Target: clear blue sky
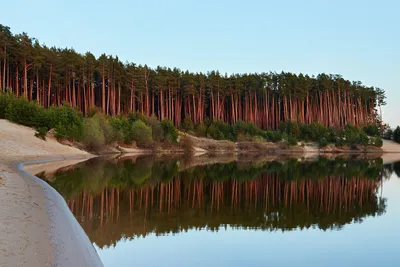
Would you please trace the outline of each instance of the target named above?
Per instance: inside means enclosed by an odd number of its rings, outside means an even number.
[[[399,106],[400,95],[397,77],[400,73],[400,1],[396,0],[304,0],[224,1],[212,0],[193,1],[187,0],[165,1],[139,1],[117,0],[110,1],[76,0],[63,1],[45,0],[21,0],[17,2],[5,1],[1,5],[1,23],[10,26],[14,33],[25,32],[50,46],[73,47],[79,52],[91,51],[97,56],[103,53],[118,55],[121,60],[156,66],[161,65],[196,71],[218,70],[223,73],[277,71],[289,71],[297,73],[317,74],[321,72],[339,74],[350,80],[361,80],[364,84],[380,87],[386,90],[388,104],[384,110],[384,119],[392,125],[400,123]]]

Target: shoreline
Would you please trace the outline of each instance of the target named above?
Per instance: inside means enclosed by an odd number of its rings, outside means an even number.
[[[16,163],[15,166],[22,177],[30,179],[42,188],[50,227],[49,237],[52,245],[52,259],[55,266],[103,266],[99,257],[96,251],[88,237],[70,210],[65,201],[59,193],[44,181],[24,169],[24,165],[39,164],[43,164],[57,162],[63,162],[69,164],[68,160],[73,160],[77,163],[94,157],[92,156],[74,156],[70,157],[63,157],[59,158],[55,157],[50,158],[25,161]]]

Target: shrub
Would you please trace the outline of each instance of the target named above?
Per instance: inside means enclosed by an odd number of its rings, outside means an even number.
[[[217,125],[213,124],[208,128],[207,132],[208,136],[212,138],[217,140],[221,140],[225,138],[224,134],[221,132]]]
[[[145,122],[149,119],[145,115],[138,112],[132,112],[128,114],[128,118],[127,118],[130,123],[132,123],[138,120],[140,120],[144,122]]]
[[[83,127],[83,142],[85,146],[89,151],[93,151],[98,152],[106,143],[106,139],[102,130],[101,120],[100,118],[92,117],[94,118],[89,118],[84,120]]]
[[[325,137],[321,137],[318,141],[318,144],[320,148],[326,147],[329,143],[328,142],[326,138]]]
[[[319,138],[323,137],[328,134],[329,130],[323,124],[319,123],[313,123],[309,125],[306,124],[300,125],[300,137],[303,139],[309,141],[307,140],[315,141],[319,140]]]
[[[208,129],[208,135],[209,135],[213,138],[219,140],[226,139],[233,140],[235,139],[234,134],[232,128],[229,124],[222,121],[213,121]]]
[[[363,145],[364,146],[368,146],[369,144],[369,140],[370,142],[369,138],[366,133],[362,132],[359,135],[359,144]]]
[[[278,142],[282,140],[282,134],[280,132],[274,131],[267,131],[267,139],[270,141],[275,142],[273,143]]]
[[[164,132],[164,141],[169,141],[173,143],[176,143],[178,138],[178,133],[176,129],[173,124],[173,122],[167,119],[166,119],[161,122],[161,126]]]
[[[127,144],[131,143],[133,138],[132,136],[132,132],[131,125],[127,119],[122,117],[117,116],[119,117],[111,117],[109,123],[111,127],[112,131],[112,139],[115,141],[119,142],[123,142]]]
[[[48,128],[44,127],[38,127],[34,135],[36,136],[34,137],[37,137],[43,140],[46,140],[46,136],[48,131]]]
[[[360,140],[360,130],[357,128],[351,125],[346,125],[344,129],[344,134],[346,142],[346,143],[351,144],[358,144]]]
[[[398,143],[400,143],[400,128],[398,125],[395,130],[393,132],[393,140]]]
[[[298,142],[295,136],[291,135],[289,135],[287,139],[287,142],[289,146],[294,146],[298,145]]]
[[[205,137],[207,133],[207,128],[204,123],[199,123],[201,124],[198,124],[195,130],[196,135],[200,137]]]
[[[136,141],[138,146],[145,147],[149,147],[153,142],[152,135],[152,131],[151,127],[146,125],[143,121],[139,120],[136,121],[132,123],[132,134],[133,140],[135,140]]]
[[[66,104],[58,107],[52,107],[48,109],[45,116],[48,128],[55,128],[55,136],[58,138],[62,138],[71,139],[79,141],[82,139],[83,129],[83,118],[82,113],[73,108]]]
[[[375,137],[375,136],[379,136],[380,132],[379,127],[375,124],[371,124],[366,126],[363,128],[363,130],[367,135]]]
[[[4,101],[9,104],[8,105],[5,111],[4,117],[8,120],[20,124],[27,126],[41,127],[45,127],[45,114],[46,110],[42,107],[36,103],[25,98],[17,98],[12,96],[8,96],[10,97]]]
[[[287,133],[288,135],[292,135],[295,137],[299,137],[300,133],[300,128],[298,123],[293,121],[288,121],[284,122],[280,122],[279,126],[279,130],[283,133]]]
[[[184,119],[181,126],[182,130],[186,131],[186,132],[194,130],[194,126],[192,121],[189,115],[187,114]]]
[[[90,107],[89,108],[87,113],[87,117],[92,118],[90,117],[94,117],[96,114],[100,114],[102,112],[100,108],[96,107],[92,107],[94,106]]]
[[[374,141],[374,145],[377,147],[382,147],[383,145],[383,140],[378,136],[377,136]]]
[[[0,119],[4,119],[6,118],[5,114],[6,116],[7,109],[11,101],[16,101],[17,98],[12,94],[10,94],[0,93]]]
[[[164,138],[164,131],[159,120],[154,116],[148,118],[146,122],[151,128],[152,130],[152,135],[153,141],[154,141],[158,142],[163,140]]]

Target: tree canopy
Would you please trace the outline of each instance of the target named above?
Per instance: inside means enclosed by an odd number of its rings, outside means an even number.
[[[105,114],[116,115],[123,113],[136,112],[149,116],[154,115],[160,120],[169,119],[178,127],[187,116],[195,124],[201,123],[207,118],[214,121],[219,120],[232,124],[239,120],[254,123],[259,127],[265,129],[277,129],[281,121],[296,121],[307,124],[319,122],[327,126],[341,128],[348,124],[359,126],[380,122],[382,118],[378,116],[377,109],[386,104],[384,89],[366,86],[358,81],[354,82],[344,79],[341,75],[321,74],[314,76],[284,72],[270,72],[235,74],[222,74],[217,71],[210,71],[206,73],[184,71],[177,68],[161,67],[154,68],[129,62],[124,63],[116,56],[103,54],[98,57],[89,52],[82,54],[71,48],[60,48],[41,45],[37,39],[29,37],[26,33],[13,34],[8,27],[0,24],[0,89],[36,101],[43,106],[60,105],[64,102],[82,111],[85,116],[91,107],[99,107]]]

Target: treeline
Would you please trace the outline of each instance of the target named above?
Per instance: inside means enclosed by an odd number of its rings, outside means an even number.
[[[217,70],[204,73],[193,73],[175,68],[159,67],[153,69],[145,65],[138,65],[128,62],[124,63],[117,57],[104,54],[96,58],[91,52],[81,54],[70,48],[47,47],[25,33],[13,35],[8,27],[0,25],[0,87],[2,91],[8,91],[31,100],[36,100],[39,105],[46,107],[59,106],[66,102],[73,107],[77,107],[86,117],[91,107],[99,107],[104,114],[113,115],[136,112],[148,116],[155,116],[161,121],[167,118],[178,127],[186,117],[197,125],[208,119],[233,124],[240,120],[247,123],[253,123],[263,129],[277,129],[281,121],[296,121],[302,124],[321,123],[327,127],[342,128],[349,123],[357,127],[381,121],[377,114],[377,108],[386,103],[383,89],[363,85],[359,82],[351,82],[338,75],[321,74],[315,77],[301,74],[285,73],[263,73],[222,75]]]

